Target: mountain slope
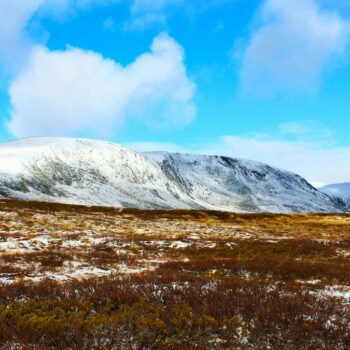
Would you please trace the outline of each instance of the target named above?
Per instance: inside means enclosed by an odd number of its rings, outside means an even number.
[[[0,197],[5,198],[51,201],[70,203],[112,205],[123,207],[148,208],[181,208],[208,209],[245,212],[340,212],[345,210],[345,203],[318,191],[299,176],[261,163],[224,157],[165,153],[138,153],[108,142],[81,139],[59,138],[31,138],[0,145]]]
[[[328,194],[327,195],[339,198],[343,200],[347,203],[348,209],[350,212],[350,183],[340,183],[338,184],[331,184],[323,187],[319,189],[321,192]]]
[[[350,200],[350,183],[342,183],[338,184],[331,184],[320,188],[320,192],[321,191],[329,195],[335,196],[346,199]]]
[[[239,159],[234,159],[226,157],[163,153],[151,153],[147,156],[158,161],[170,182],[176,182],[197,203],[206,207],[211,206],[215,207],[228,208],[245,212],[258,212],[262,211],[273,212],[315,212],[343,210],[344,203],[338,203],[314,188],[305,180],[299,176],[286,171],[274,168],[262,163]]]
[[[185,206],[182,202],[177,200],[167,192],[161,193],[166,186],[164,177],[159,166],[155,163],[151,162],[140,154],[111,143],[99,141],[63,138],[37,138],[16,141],[0,146],[0,193],[3,197],[66,202],[88,204],[107,204],[130,207],[161,208],[171,207],[168,202],[175,206]],[[7,159],[12,160],[7,164]],[[10,165],[8,170],[6,164]]]

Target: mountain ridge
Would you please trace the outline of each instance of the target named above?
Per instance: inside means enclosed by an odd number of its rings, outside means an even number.
[[[339,198],[344,201],[347,205],[347,208],[349,212],[350,210],[350,182],[348,183],[343,183],[329,184],[318,189],[322,192],[326,194],[335,198]]]
[[[346,183],[342,183],[330,184],[324,186],[318,189],[325,193],[330,195],[337,196],[343,198],[349,199],[350,201],[350,182]]]
[[[85,139],[40,137],[24,139],[0,144],[0,197],[5,198],[96,205],[112,205],[120,207],[147,209],[202,209],[244,212],[342,212],[346,210],[345,203],[319,191],[298,175],[258,162],[248,160],[218,156],[160,152],[139,153],[110,142]]]

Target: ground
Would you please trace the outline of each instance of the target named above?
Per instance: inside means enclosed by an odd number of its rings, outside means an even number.
[[[0,208],[0,349],[346,349],[350,349],[350,215],[298,215],[240,214],[200,211],[147,211],[75,206],[41,203],[2,201]]]

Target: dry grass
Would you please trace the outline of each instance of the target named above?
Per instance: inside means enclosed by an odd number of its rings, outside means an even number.
[[[239,214],[199,211],[146,211],[59,205],[54,204],[5,201],[0,204],[0,349],[307,349],[350,349],[350,215],[301,215]]]

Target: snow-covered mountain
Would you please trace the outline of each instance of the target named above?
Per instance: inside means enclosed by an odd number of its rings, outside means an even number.
[[[350,199],[350,183],[341,183],[337,184],[331,184],[324,186],[320,188],[321,191],[330,195],[340,197],[346,199]]]
[[[116,206],[155,209],[187,208],[247,212],[345,212],[346,205],[342,200],[331,197],[319,191],[298,175],[271,167],[263,163],[217,156],[210,156],[160,152],[152,153],[138,153],[109,142],[66,138],[33,138],[0,144],[0,197],[9,198],[82,204],[112,205]]]
[[[321,187],[319,190],[331,196],[340,198],[344,200],[348,205],[349,210],[350,212],[350,183],[340,183],[338,184],[332,184]]]

